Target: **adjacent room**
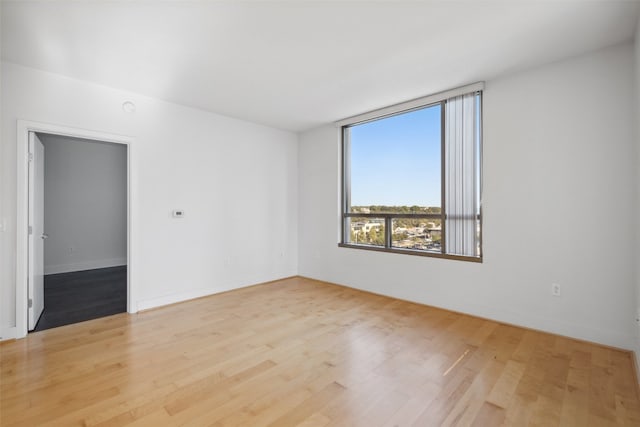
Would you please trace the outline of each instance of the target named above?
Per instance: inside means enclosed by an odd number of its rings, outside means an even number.
[[[1,1],[0,8],[0,425],[5,426],[466,426],[640,426],[640,91],[640,1],[256,1]]]
[[[37,136],[43,146],[44,188],[43,226],[44,236],[42,259],[44,299],[43,312],[35,318],[32,330],[39,331],[127,311],[127,145],[71,138],[57,135],[42,134]]]

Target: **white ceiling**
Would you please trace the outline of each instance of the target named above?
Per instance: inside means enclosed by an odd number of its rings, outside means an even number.
[[[32,1],[2,2],[2,60],[12,62],[288,130],[299,131],[384,106],[619,43],[632,38],[638,18],[638,1],[410,1],[314,1],[256,1],[252,2],[210,1]]]

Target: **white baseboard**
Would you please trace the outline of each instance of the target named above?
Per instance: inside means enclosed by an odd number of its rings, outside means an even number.
[[[198,289],[185,292],[171,294],[155,298],[144,300],[139,300],[137,303],[137,310],[142,311],[167,305],[185,301],[211,295],[225,291],[223,290],[204,288],[206,289]]]
[[[99,260],[57,265],[44,266],[44,274],[46,275],[80,271],[121,266],[127,264],[127,258],[119,258],[115,259]]]
[[[273,277],[255,277],[250,280],[244,281],[241,283],[228,284],[214,288],[201,288],[184,292],[170,294],[159,297],[137,301],[136,307],[138,311],[142,311],[167,305],[216,294],[272,281],[288,278],[296,274],[285,274],[277,274]]]
[[[0,332],[0,341],[15,339],[17,336],[17,328],[15,327],[11,327],[7,328],[3,328]]]

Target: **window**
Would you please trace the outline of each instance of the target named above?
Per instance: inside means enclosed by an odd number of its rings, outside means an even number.
[[[424,98],[351,118],[338,123],[342,128],[343,189],[341,246],[355,248],[478,261],[481,260],[481,135],[482,84],[474,85]]]

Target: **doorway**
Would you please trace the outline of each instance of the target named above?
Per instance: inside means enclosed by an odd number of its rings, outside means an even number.
[[[30,331],[36,331],[122,312],[136,312],[131,303],[131,260],[130,151],[132,139],[128,137],[18,120],[18,250],[16,262],[16,337],[24,337]]]
[[[34,203],[31,241],[33,240],[34,285],[40,281],[39,272],[43,272],[44,300],[40,294],[42,289],[34,289],[29,298],[32,302],[29,312],[29,331],[38,331],[119,313],[126,312],[127,226],[127,146],[120,144],[33,132],[34,155],[30,163],[34,177],[33,184]],[[38,208],[42,191],[44,195],[44,208]],[[33,319],[40,307],[44,309],[39,318]],[[44,179],[39,176],[44,165]],[[45,248],[39,250],[41,243]]]

